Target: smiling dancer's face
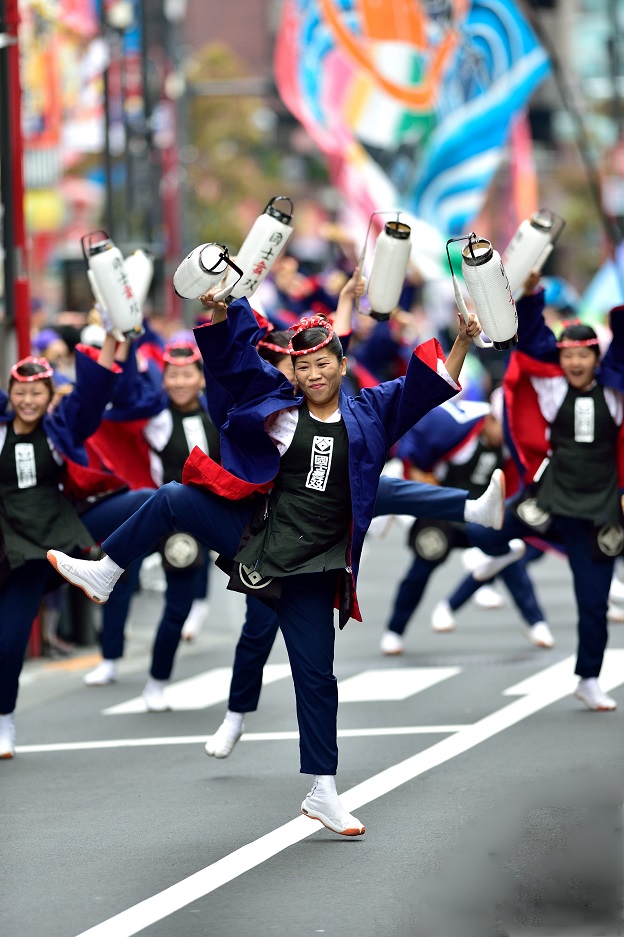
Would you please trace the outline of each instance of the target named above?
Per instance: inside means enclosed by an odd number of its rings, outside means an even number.
[[[181,411],[195,409],[198,404],[198,396],[205,385],[203,373],[194,362],[184,365],[174,365],[168,364],[165,369],[163,377],[163,388],[176,408]]]
[[[347,361],[345,357],[340,361],[334,354],[323,348],[318,351],[296,357],[294,367],[296,380],[301,392],[310,404],[322,407],[326,407],[335,402],[337,408],[341,381],[346,371]]]
[[[587,390],[593,382],[598,358],[593,346],[579,346],[577,347],[561,348],[559,357],[560,365],[569,384],[574,388],[580,390]]]

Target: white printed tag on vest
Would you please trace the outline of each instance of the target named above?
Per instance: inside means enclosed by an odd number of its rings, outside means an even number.
[[[575,400],[574,413],[574,438],[576,442],[590,443],[594,442],[595,424],[594,400],[590,397],[580,397]]]
[[[190,453],[195,446],[199,447],[202,451],[208,454],[208,444],[203,423],[201,416],[195,415],[196,416],[185,417],[181,420],[188,448]]]
[[[34,444],[30,443],[17,443],[15,446],[15,462],[18,488],[23,489],[37,486],[37,479]]]
[[[314,435],[311,456],[310,470],[306,482],[306,487],[317,491],[325,491],[331,467],[334,438]]]

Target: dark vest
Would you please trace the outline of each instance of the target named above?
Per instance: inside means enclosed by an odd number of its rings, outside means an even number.
[[[345,568],[350,533],[351,505],[348,463],[348,438],[343,419],[336,423],[323,423],[312,418],[304,404],[299,410],[298,423],[292,442],[280,462],[280,468],[266,505],[266,511],[260,522],[252,526],[251,536],[235,557],[236,561],[252,567],[263,576],[280,576]]]
[[[617,442],[619,430],[609,411],[602,386],[596,384],[590,390],[583,392],[570,387],[560,409],[551,425],[550,440],[552,455],[539,489],[538,506],[552,514],[592,520],[596,524],[620,522],[620,514],[617,469]]]
[[[47,550],[53,548],[70,554],[93,546],[94,542],[73,508],[58,487],[63,470],[54,459],[43,426],[39,426],[29,434],[16,435],[12,423],[7,425],[7,433],[0,457],[0,527],[5,551],[10,567],[14,569],[33,559],[45,559]]]
[[[202,450],[207,443],[206,453],[217,462],[220,462],[220,452],[219,433],[205,411],[200,408],[188,413],[182,413],[171,405],[170,410],[172,417],[172,433],[166,445],[158,454],[161,460],[163,469],[163,483],[174,481],[181,482],[184,464],[194,445],[199,445]]]
[[[467,490],[469,498],[474,499],[480,497],[488,487],[493,471],[497,468],[502,467],[502,454],[500,448],[494,449],[487,448],[479,438],[474,452],[469,460],[461,464],[448,463],[448,470],[443,482],[445,487],[453,487]]]

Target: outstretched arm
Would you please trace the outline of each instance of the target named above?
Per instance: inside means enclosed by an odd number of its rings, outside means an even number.
[[[473,338],[483,332],[479,321],[474,313],[470,313],[469,320],[467,324],[461,315],[458,316],[459,324],[458,334],[446,361],[446,369],[451,378],[458,384],[460,373]]]

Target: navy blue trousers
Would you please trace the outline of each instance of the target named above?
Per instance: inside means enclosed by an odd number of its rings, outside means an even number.
[[[521,615],[529,626],[545,620],[544,613],[537,598],[532,581],[528,574],[527,565],[542,557],[543,551],[528,543],[525,555],[517,562],[504,569],[499,575],[508,589]],[[452,610],[457,610],[464,604],[485,584],[492,584],[497,577],[484,582],[475,580],[472,575],[467,575],[448,598],[449,604]]]
[[[420,603],[431,575],[444,561],[429,561],[416,556],[409,570],[399,586],[388,626],[389,630],[401,635],[405,632],[409,621]],[[533,585],[526,568],[524,558],[502,570],[500,574],[522,616],[529,626],[544,619],[544,614],[538,602]],[[465,578],[449,599],[449,605],[455,611],[485,583],[475,581],[472,576]]]
[[[33,621],[37,614],[45,591],[56,578],[46,559],[30,561],[11,573],[8,580],[0,591],[0,714],[10,713],[15,709],[20,675]],[[152,489],[144,489],[133,492],[122,492],[105,499],[84,514],[82,520],[94,539],[99,541],[116,528],[152,495]]]
[[[336,581],[335,572],[286,577],[282,583],[282,594],[277,606],[277,617],[287,648],[294,683],[300,738],[300,765],[302,774],[336,774],[338,759],[336,722],[338,698],[336,680],[333,672],[334,642],[334,618],[333,609]],[[241,535],[254,510],[254,503],[229,501],[197,488],[170,483],[159,489],[139,510],[102,544],[104,551],[119,565],[126,568],[137,558],[151,552],[162,536],[174,530],[189,532],[209,548],[228,557],[235,556]]]
[[[582,678],[591,678],[599,675],[608,638],[607,618],[608,598],[615,560],[606,558],[598,560],[594,558],[592,546],[593,534],[593,522],[577,518],[564,517],[559,515],[552,518],[552,532],[559,535],[566,550],[573,579],[577,610],[577,657],[575,673]],[[468,525],[470,540],[489,555],[501,555],[507,552],[509,539],[530,536],[532,532],[511,510],[506,510],[504,528],[498,532],[472,524]]]
[[[228,706],[231,711],[242,713],[255,711],[258,706],[262,683],[262,672],[270,654],[278,629],[278,622],[275,613],[263,603],[251,597],[247,601],[246,617],[236,649]],[[443,520],[463,521],[467,492],[459,489],[439,487],[381,475],[374,511],[375,516],[398,514],[433,517]]]

